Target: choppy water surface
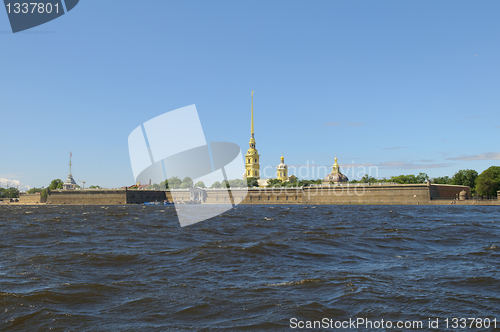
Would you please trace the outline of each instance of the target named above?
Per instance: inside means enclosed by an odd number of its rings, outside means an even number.
[[[290,319],[306,320],[363,318],[391,320],[421,320],[427,323],[429,317],[496,317],[500,327],[500,221],[498,207],[455,206],[240,206],[216,218],[180,229],[172,206],[0,206],[0,330],[49,330],[80,331],[84,330],[175,331],[193,330],[264,331],[290,330]]]

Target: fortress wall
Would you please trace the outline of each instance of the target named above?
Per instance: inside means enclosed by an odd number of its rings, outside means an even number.
[[[300,188],[259,188],[253,189],[253,188],[248,190],[248,194],[246,198],[241,202],[244,204],[298,204],[302,203],[302,198],[304,191]]]
[[[248,190],[248,194],[243,201],[242,204],[298,204],[302,203],[303,192],[302,188],[252,188]]]
[[[227,190],[207,190],[207,199],[204,203],[217,204],[227,204],[231,201],[227,194]]]
[[[375,185],[358,186],[352,185],[297,188],[256,188],[242,189],[232,188],[230,192],[236,204],[383,204],[439,204],[456,198],[463,189],[470,195],[470,188],[462,186],[415,184],[409,185]],[[57,190],[50,193],[47,199],[48,204],[100,205],[119,204],[141,204],[145,202],[163,201],[167,198],[170,202],[174,201],[170,191],[150,190],[90,190]],[[231,202],[226,189],[206,189],[206,204],[227,204]],[[190,190],[175,190],[175,198],[187,202],[190,198]],[[21,195],[27,204],[35,204],[40,201],[40,195]]]
[[[89,190],[57,190],[51,191],[47,198],[47,204],[62,205],[62,204],[79,205],[104,205],[127,204],[127,192],[124,190],[95,190],[91,189]]]
[[[174,190],[175,199],[174,199],[170,190],[168,190],[165,192],[166,196],[166,200],[167,198],[169,202],[173,202],[177,200],[186,201],[190,200],[190,191],[188,190]]]
[[[381,186],[376,185],[357,186],[353,185],[347,186],[316,187],[294,188],[252,188],[248,189],[248,193],[245,198],[245,191],[232,190],[235,203],[250,204],[429,204],[431,195],[429,188],[426,184],[404,185],[387,185]],[[208,198],[206,202],[214,204],[227,202],[224,200],[225,190],[207,190]]]
[[[431,197],[432,199],[447,198],[453,199],[458,198],[461,191],[464,190],[467,192],[467,198],[471,197],[470,191],[470,187],[466,186],[448,185],[434,185],[434,184],[430,186]]]
[[[39,194],[21,194],[19,198],[19,203],[22,204],[36,204],[41,202],[41,195]]]
[[[254,188],[242,189],[232,188],[230,192],[233,198],[234,204],[296,204],[302,202],[302,189],[292,188],[266,188]],[[220,204],[229,203],[230,199],[227,195],[227,191],[222,189],[206,189],[207,199],[205,203],[212,204]]]
[[[145,202],[152,202],[159,201],[163,202],[167,197],[167,192],[159,190],[126,190],[126,203],[131,204],[142,204]],[[170,197],[171,199],[171,194]]]
[[[382,185],[374,184],[363,186],[345,186],[317,187],[304,188],[304,194],[303,203],[306,204],[429,204],[430,198],[429,186],[425,184],[399,185]]]
[[[112,190],[87,190],[61,190],[51,191],[47,199],[47,204],[62,205],[62,204],[81,205],[104,205],[127,204],[142,204],[146,202],[163,201],[167,199],[172,202],[172,196],[169,191],[153,190],[126,190],[122,189]],[[189,191],[183,191],[181,195],[184,200],[189,200]]]

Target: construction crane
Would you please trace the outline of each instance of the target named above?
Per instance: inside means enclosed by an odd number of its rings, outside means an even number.
[[[85,189],[85,183],[87,182],[79,180],[77,181],[82,182],[83,186],[82,190],[83,189]]]

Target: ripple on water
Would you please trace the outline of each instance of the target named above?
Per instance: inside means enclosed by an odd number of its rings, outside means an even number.
[[[176,220],[175,209],[162,206],[0,206],[0,227],[2,234],[0,264],[0,317],[3,329],[22,330],[103,330],[183,330],[187,329],[240,331],[288,330],[291,316],[307,320],[326,317],[345,319],[355,316],[390,319],[423,319],[464,314],[486,317],[497,310],[500,299],[498,265],[500,227],[497,207],[441,206],[359,206],[241,205],[217,217],[182,229]]]

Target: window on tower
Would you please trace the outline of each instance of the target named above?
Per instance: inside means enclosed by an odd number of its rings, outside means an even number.
[[[255,159],[255,163],[257,163],[257,159]]]

